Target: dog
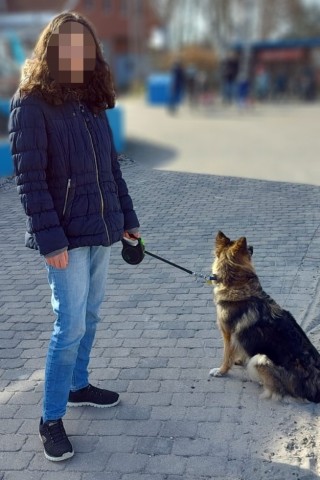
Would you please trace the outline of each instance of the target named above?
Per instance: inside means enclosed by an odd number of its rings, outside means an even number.
[[[283,309],[269,296],[263,291],[252,262],[253,248],[247,245],[245,236],[233,241],[219,231],[216,237],[212,272],[216,277],[214,284],[214,299],[217,310],[217,322],[223,338],[224,346],[223,360],[221,366],[210,371],[211,376],[221,376],[226,375],[235,363],[240,360],[246,366],[251,379],[260,383],[263,387],[262,398],[270,398],[277,400],[289,396],[295,399],[320,403],[320,355],[290,312]]]

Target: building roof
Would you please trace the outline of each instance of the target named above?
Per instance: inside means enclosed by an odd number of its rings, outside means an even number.
[[[251,46],[254,50],[279,49],[304,48],[320,47],[320,37],[314,37],[316,38],[294,39],[268,40],[254,42]],[[237,43],[233,45],[235,49],[242,49],[244,45],[243,43]]]

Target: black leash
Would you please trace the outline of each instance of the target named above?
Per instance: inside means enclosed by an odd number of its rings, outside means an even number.
[[[203,280],[208,284],[210,284],[214,281],[218,282],[218,278],[217,275],[205,275],[200,273],[194,272],[188,269],[161,257],[146,250],[145,249],[143,240],[140,238],[130,238],[124,237],[122,240],[123,247],[122,250],[122,256],[124,260],[128,263],[132,265],[136,265],[140,263],[143,259],[145,254],[181,270],[187,273]]]
[[[146,250],[144,250],[144,253],[161,261],[181,270],[198,278],[200,278],[206,281],[206,282],[217,281],[217,276],[215,275],[207,276],[209,275],[204,275],[200,273],[194,272],[186,268],[169,261],[165,259]]]

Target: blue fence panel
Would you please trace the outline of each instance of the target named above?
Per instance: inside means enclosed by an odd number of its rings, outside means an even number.
[[[124,149],[125,144],[124,121],[124,116],[123,107],[117,106],[112,109],[106,110],[106,112],[110,125],[113,135],[114,142],[117,153],[121,153]]]
[[[9,143],[7,140],[2,140],[4,141],[0,141],[0,177],[8,176],[12,176],[13,174],[13,165],[10,152]]]

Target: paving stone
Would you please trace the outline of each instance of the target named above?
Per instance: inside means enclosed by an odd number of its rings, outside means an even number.
[[[123,473],[133,473],[143,471],[148,461],[148,457],[147,455],[127,453],[112,453],[110,459],[108,463],[107,471]]]
[[[157,456],[149,458],[148,464],[146,466],[146,472],[155,473],[161,473],[169,475],[170,474],[182,474],[185,470],[186,465],[187,461],[185,458],[176,456],[164,455],[157,455]]]
[[[1,450],[0,455],[0,463],[2,471],[6,472],[10,470],[27,470],[34,456],[34,452],[22,452],[20,451],[17,455],[17,451],[8,451],[2,452]]]

